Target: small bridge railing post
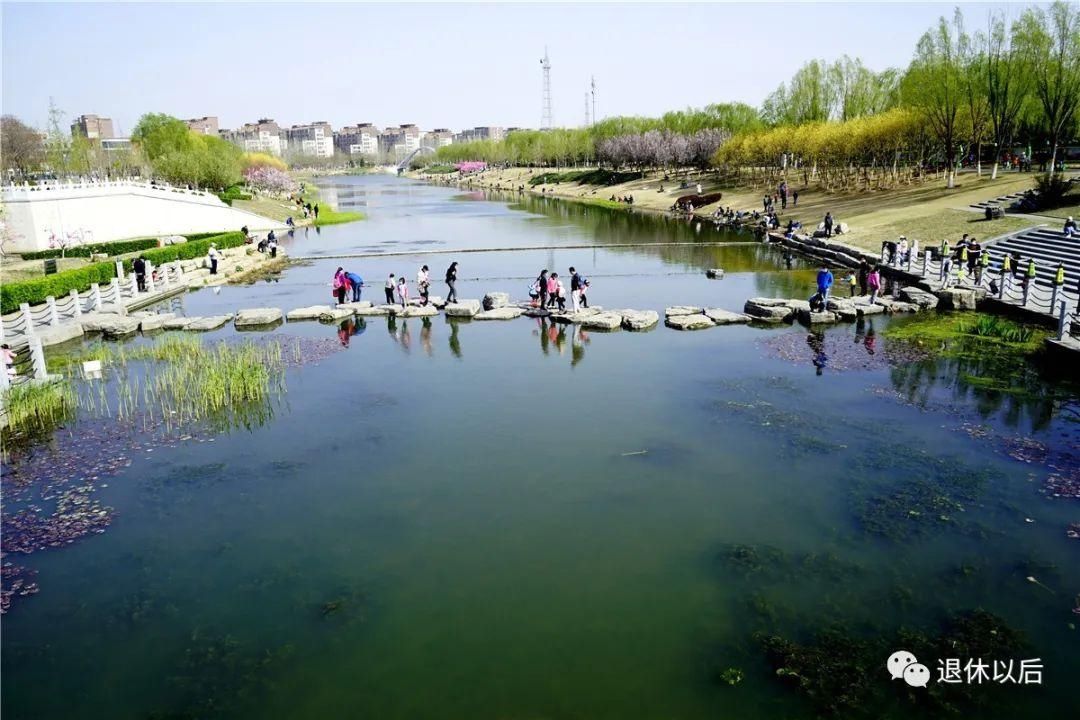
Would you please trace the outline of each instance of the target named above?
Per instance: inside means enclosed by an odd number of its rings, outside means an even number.
[[[73,305],[74,318],[79,318],[83,314],[82,310],[81,301],[78,290],[74,288],[72,288],[70,295]]]
[[[40,338],[36,337],[29,338],[29,347],[31,355],[33,371],[33,377],[38,380],[42,380],[46,379],[48,375],[44,352]]]
[[[1063,300],[1059,303],[1058,324],[1057,340],[1061,340],[1065,337],[1067,322],[1066,323],[1067,316],[1067,303]]]
[[[29,303],[20,303],[20,310],[24,319],[25,329],[25,333],[27,337],[32,337],[34,334],[34,322]]]
[[[56,297],[50,295],[46,297],[46,303],[49,314],[48,324],[53,327],[60,325],[60,320],[55,298]]]

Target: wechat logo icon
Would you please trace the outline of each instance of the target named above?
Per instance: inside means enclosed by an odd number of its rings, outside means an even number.
[[[892,679],[903,679],[910,687],[926,687],[929,682],[930,676],[929,670],[925,665],[918,663],[917,658],[910,652],[901,650],[893,653],[888,659],[886,665]]]

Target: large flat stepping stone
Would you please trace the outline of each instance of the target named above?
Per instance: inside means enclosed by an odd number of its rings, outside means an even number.
[[[354,309],[354,314],[357,316],[384,316],[391,315],[397,306],[384,304],[367,307],[358,307]]]
[[[355,313],[360,310],[371,308],[373,304],[369,301],[358,301],[354,302],[348,302],[337,306],[340,308],[347,309]]]
[[[976,309],[976,295],[974,290],[969,289],[951,288],[940,290],[936,293],[939,300],[939,308],[945,310],[972,310]]]
[[[571,310],[564,311],[552,310],[548,310],[550,319],[554,322],[565,324],[581,324],[585,319],[597,314],[603,312],[603,308],[598,307],[583,308],[575,312]]]
[[[172,330],[183,330],[194,321],[202,318],[196,317],[184,317],[174,317],[167,320],[162,324],[162,329],[169,331]]]
[[[338,321],[349,318],[354,316],[354,311],[340,307],[328,308],[318,316],[318,320],[325,323]]]
[[[858,304],[855,306],[857,315],[862,316],[882,314],[885,312],[884,306],[876,304]]]
[[[787,322],[794,317],[795,311],[785,304],[777,304],[770,299],[755,298],[747,301],[744,306],[744,313],[751,316],[755,321],[778,323]],[[768,299],[767,303],[760,302]]]
[[[714,327],[715,323],[708,317],[701,313],[696,314],[678,315],[666,317],[665,325],[676,330],[697,330]]]
[[[310,320],[318,320],[324,312],[329,312],[332,308],[328,305],[315,305],[306,307],[298,308],[288,311],[285,318],[289,321]]]
[[[84,336],[84,331],[82,325],[76,321],[71,323],[63,323],[57,326],[40,329],[35,329],[35,335],[40,341],[43,346],[49,346],[56,345]]]
[[[692,306],[673,306],[665,309],[665,316],[670,317],[701,314],[704,308]]]
[[[232,314],[209,316],[195,319],[184,328],[187,331],[198,331],[202,332],[215,330],[222,327],[233,319]]]
[[[403,308],[396,308],[395,315],[402,318],[417,317],[428,317],[436,315],[440,312],[432,303],[426,306],[410,306]]]
[[[938,304],[938,297],[931,292],[915,286],[909,286],[901,288],[900,295],[901,300],[918,305],[922,309],[936,308]]]
[[[658,324],[659,320],[659,314],[651,310],[642,311],[634,310],[621,310],[622,326],[626,329],[632,331],[644,331],[650,329]]]
[[[82,315],[78,320],[84,332],[101,332],[104,324],[108,323],[119,317],[124,317],[119,313],[96,312]]]
[[[581,320],[580,325],[583,329],[608,331],[617,330],[622,326],[623,318],[621,314],[610,312],[602,312],[593,314]]]
[[[234,321],[235,327],[249,327],[267,325],[281,321],[282,317],[282,311],[278,308],[253,308],[239,311],[236,316]]]
[[[830,324],[835,323],[839,320],[839,316],[835,313],[830,311],[816,312],[800,309],[798,312],[798,317],[801,322],[812,325],[815,324]]]
[[[521,316],[524,312],[521,308],[511,307],[501,307],[490,310],[485,310],[473,316],[473,320],[508,320],[515,319]]]
[[[502,292],[492,292],[485,294],[483,300],[483,306],[484,310],[491,310],[508,306],[510,301],[510,297],[508,293]]]
[[[138,330],[140,323],[140,319],[135,317],[125,316],[115,316],[117,317],[100,322],[100,330],[105,338],[115,338],[126,337],[135,334]]]
[[[446,315],[450,317],[473,317],[481,311],[481,301],[474,299],[465,299],[454,303],[447,304],[444,309]]]
[[[166,322],[174,318],[176,313],[148,313],[140,315],[136,314],[140,319],[140,331],[147,332],[163,329]]]
[[[729,311],[717,308],[706,308],[703,314],[717,325],[742,324],[748,323],[751,319],[749,315]]]

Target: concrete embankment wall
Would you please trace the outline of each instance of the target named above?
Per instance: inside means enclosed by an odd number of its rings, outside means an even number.
[[[65,242],[70,246],[134,238],[231,230],[237,230],[246,225],[253,231],[281,227],[280,222],[231,207],[211,193],[129,181],[4,187],[0,192],[5,208],[5,215],[13,240],[5,250],[12,252],[45,250]]]

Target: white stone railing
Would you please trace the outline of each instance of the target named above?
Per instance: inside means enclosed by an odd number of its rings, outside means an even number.
[[[0,188],[0,198],[5,202],[81,198],[128,194],[133,192],[159,194],[163,197],[172,197],[181,196],[185,200],[199,202],[212,205],[224,205],[214,193],[206,191],[135,179],[118,179],[120,180],[53,182],[36,185],[23,184],[19,185],[6,185]]]

